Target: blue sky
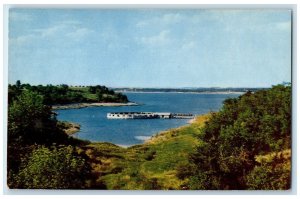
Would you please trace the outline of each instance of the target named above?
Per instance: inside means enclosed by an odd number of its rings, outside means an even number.
[[[266,87],[286,81],[291,82],[291,12],[287,10],[208,10],[191,9],[187,10],[173,9],[109,9],[10,9],[9,16],[9,83],[14,83],[17,79],[24,83],[37,84],[47,84],[94,85],[99,84],[111,87]]]

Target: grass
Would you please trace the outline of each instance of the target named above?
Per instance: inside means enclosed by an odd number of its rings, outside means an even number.
[[[84,92],[88,92],[89,88],[87,87],[78,87],[70,86],[69,89],[74,90],[76,90]]]
[[[200,143],[196,137],[201,133],[201,128],[208,119],[209,115],[197,116],[193,123],[176,129],[172,129],[161,133],[153,137],[148,141],[141,145],[136,145],[128,148],[124,148],[108,143],[93,143],[86,146],[82,149],[90,159],[90,164],[92,167],[92,173],[97,176],[96,182],[98,182],[105,185],[107,189],[120,189],[125,190],[146,189],[182,189],[187,182],[187,179],[179,179],[177,176],[177,168],[188,164],[189,160],[189,156]]]
[[[69,87],[70,90],[76,91],[80,92],[83,96],[85,98],[96,101],[97,99],[97,98],[96,94],[93,94],[89,92],[89,88],[87,87]]]
[[[71,90],[79,92],[83,95],[83,97],[92,101],[96,101],[98,100],[97,95],[98,94],[94,94],[89,92],[89,88],[87,87],[69,87]],[[115,98],[118,98],[114,95],[107,94],[103,94],[103,98],[117,99]]]

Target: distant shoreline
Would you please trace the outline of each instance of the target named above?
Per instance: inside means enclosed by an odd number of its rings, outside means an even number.
[[[89,107],[110,107],[127,106],[137,106],[138,104],[133,102],[123,103],[111,103],[113,102],[106,103],[102,103],[99,102],[95,103],[77,103],[71,104],[57,105],[53,105],[52,108],[54,110],[74,109],[77,109]]]
[[[185,94],[183,93],[192,94],[243,94],[247,92],[237,92],[233,91],[229,92],[223,91],[217,91],[213,92],[215,91],[209,92],[210,91],[198,92],[190,92],[192,91],[187,92],[171,91],[165,92],[167,91],[120,91],[118,90],[114,92],[127,93],[181,93]]]

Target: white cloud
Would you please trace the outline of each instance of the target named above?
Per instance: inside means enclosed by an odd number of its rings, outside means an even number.
[[[39,36],[44,37],[49,37],[58,35],[59,33],[62,34],[63,34],[63,33],[68,31],[68,27],[67,26],[63,24],[58,24],[60,25],[56,25],[41,29],[34,29],[33,32],[36,32]]]
[[[49,39],[53,40],[51,41],[64,39],[65,40],[71,39],[77,41],[83,39],[93,33],[94,31],[90,29],[83,27],[81,27],[79,22],[73,21],[63,21],[61,22],[45,28],[33,29],[30,33],[26,35],[22,35],[15,38],[10,38],[11,45],[21,45],[32,41],[36,41],[39,39]]]
[[[72,38],[75,39],[80,39],[94,32],[94,31],[91,30],[86,28],[81,28],[77,29],[74,31],[66,34],[67,36]]]
[[[170,31],[168,30],[164,30],[162,31],[158,34],[153,36],[147,37],[141,37],[139,40],[140,42],[144,44],[153,46],[156,45],[162,45],[166,44],[170,42]]]
[[[288,22],[273,22],[261,24],[253,24],[250,26],[243,26],[243,28],[245,31],[260,32],[267,32],[265,31],[272,32],[290,32],[291,30],[291,22],[287,21]],[[232,30],[234,29],[232,28],[231,28]]]
[[[141,28],[147,26],[149,24],[149,20],[143,20],[145,21],[140,21],[136,23],[136,27]]]
[[[62,21],[58,24],[65,25],[79,25],[83,24],[79,21],[73,20],[66,20]]]
[[[182,45],[181,49],[182,47],[182,50],[190,50],[194,48],[195,48],[196,45],[194,41],[189,41],[191,42],[186,42]]]
[[[10,45],[16,46],[18,45],[22,45],[31,41],[35,39],[36,37],[35,35],[31,34],[27,35],[23,35],[15,38],[10,38],[9,41]]]
[[[29,14],[14,12],[11,11],[9,14],[9,20],[16,21],[24,21],[22,22],[27,21],[31,21],[32,19],[32,18]]]
[[[178,13],[174,14],[175,13],[171,13],[163,15],[162,19],[161,19],[164,23],[169,24],[177,23],[183,20],[184,19],[183,15],[182,15]]]
[[[141,28],[148,26],[153,26],[153,25],[157,26],[160,25],[165,26],[175,24],[180,22],[186,18],[181,14],[177,13],[168,13],[161,16],[139,21],[136,23],[136,27]]]
[[[32,31],[39,33],[42,37],[61,36],[68,36],[73,38],[78,37],[82,37],[88,35],[88,34],[93,32],[93,31],[87,28],[81,27],[81,23],[78,21],[70,20],[66,20],[68,21],[62,21],[58,23],[53,25],[46,28],[40,29],[36,29]]]
[[[280,22],[275,25],[276,28],[283,31],[291,31],[291,22],[289,21],[287,22]]]

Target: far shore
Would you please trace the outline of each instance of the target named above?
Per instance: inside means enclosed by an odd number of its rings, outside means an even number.
[[[137,106],[138,104],[133,102],[123,103],[112,103],[114,102],[104,103],[97,102],[95,103],[77,103],[71,104],[57,105],[53,105],[52,108],[54,110],[72,109],[77,109],[89,107],[100,107],[102,106],[109,107],[128,106]]]
[[[192,91],[187,92],[171,91],[168,92],[164,91],[124,91],[118,90],[114,92],[127,93],[146,93],[144,94],[150,93],[148,94],[155,93],[174,93],[191,94],[243,94],[246,92],[229,91],[231,92],[221,91],[216,91],[208,92],[210,91],[198,92],[190,92]]]

